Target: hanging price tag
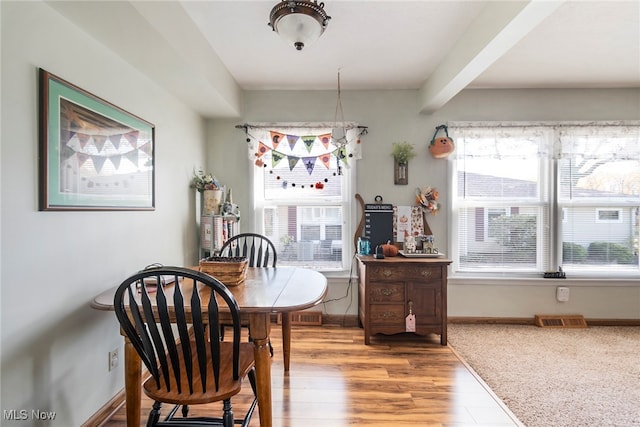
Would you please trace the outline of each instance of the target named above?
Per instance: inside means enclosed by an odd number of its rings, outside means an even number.
[[[406,332],[415,332],[416,330],[416,324],[415,315],[413,314],[412,307],[412,301],[409,301],[409,313],[406,317],[405,322],[405,328]]]

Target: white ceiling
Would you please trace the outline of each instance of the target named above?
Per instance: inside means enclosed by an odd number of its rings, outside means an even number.
[[[242,90],[336,90],[338,70],[342,90],[416,89],[420,92],[421,112],[428,113],[438,109],[463,88],[640,88],[640,1],[550,1],[369,1],[325,0],[325,9],[332,18],[326,31],[316,43],[299,51],[288,45],[267,25],[270,10],[278,0],[237,1],[49,1],[50,5],[207,117],[239,115]]]

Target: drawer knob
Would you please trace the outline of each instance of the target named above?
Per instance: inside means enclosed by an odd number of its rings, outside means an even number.
[[[389,296],[392,295],[393,291],[390,289],[386,288],[381,290],[381,294],[385,296]]]
[[[382,272],[385,277],[391,277],[393,275],[393,271],[392,271],[389,269],[384,269],[383,272]]]
[[[421,273],[422,277],[427,278],[431,277],[432,275],[432,271],[430,270],[422,270]]]

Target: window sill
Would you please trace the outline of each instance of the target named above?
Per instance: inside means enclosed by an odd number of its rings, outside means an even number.
[[[520,276],[514,275],[508,276],[497,274],[494,276],[488,274],[484,275],[450,275],[448,278],[448,284],[453,286],[457,285],[500,286],[570,286],[597,287],[607,286],[626,287],[640,287],[640,278],[628,276],[610,277],[573,277],[570,275],[565,279],[546,279],[541,277],[529,276]]]

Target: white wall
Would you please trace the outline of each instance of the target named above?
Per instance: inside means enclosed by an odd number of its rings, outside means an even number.
[[[69,22],[47,5],[39,2],[13,2],[1,1],[2,76],[1,155],[1,291],[2,411],[38,409],[57,412],[54,422],[0,420],[1,426],[22,425],[79,426],[123,388],[122,362],[119,369],[109,372],[107,366],[108,351],[123,346],[114,313],[93,311],[89,305],[94,296],[120,282],[124,277],[153,262],[182,265],[197,261],[194,194],[188,186],[193,169],[204,163],[204,123],[201,118],[131,66]],[[154,124],[156,133],[156,210],[147,212],[38,212],[38,111],[37,70],[39,66]]]
[[[346,120],[369,126],[369,135],[362,137],[362,156],[357,169],[357,190],[368,203],[377,195],[382,195],[386,203],[413,205],[415,187],[425,185],[436,186],[440,191],[443,208],[437,215],[429,217],[429,223],[436,237],[439,248],[447,254],[449,229],[447,210],[449,199],[447,177],[448,160],[431,158],[427,148],[437,126],[448,121],[483,120],[491,121],[636,120],[640,118],[640,89],[580,90],[466,90],[453,99],[439,111],[431,115],[418,114],[417,93],[412,91],[341,91]],[[617,287],[606,287],[597,282],[562,282],[572,289],[569,303],[558,303],[555,299],[555,289],[559,282],[541,280],[536,282],[506,281],[485,281],[480,284],[469,284],[459,280],[449,283],[448,316],[495,317],[532,317],[537,313],[580,313],[589,318],[620,319],[640,319],[640,282],[627,283]],[[233,187],[235,200],[243,208],[243,228],[251,227],[249,170],[252,166],[247,159],[245,137],[242,130],[234,129],[235,125],[244,122],[305,121],[334,121],[337,93],[329,91],[256,91],[245,93],[244,117],[238,120],[210,120],[208,124],[209,163],[215,166],[215,172]],[[357,294],[354,283],[348,288],[347,279],[331,279],[329,298],[338,300],[322,306],[325,312],[336,315],[357,313]],[[409,186],[397,186],[393,184],[392,142],[408,141],[417,148],[418,156],[409,162]]]
[[[194,196],[188,185],[193,167],[205,166],[234,189],[234,198],[244,211],[243,228],[252,224],[247,214],[250,200],[245,136],[233,126],[246,121],[333,121],[336,103],[336,92],[252,92],[245,94],[244,116],[237,120],[210,120],[205,125],[199,117],[152,81],[41,2],[1,2],[1,184],[1,356],[1,409],[56,411],[56,420],[37,424],[68,427],[80,425],[123,387],[122,368],[108,373],[107,352],[123,345],[113,313],[93,311],[88,305],[95,295],[119,282],[126,275],[150,263],[183,264],[197,261]],[[38,212],[37,71],[39,66],[156,125],[156,210],[151,212]],[[364,155],[358,166],[358,192],[369,202],[378,194],[391,204],[412,204],[414,187],[427,184],[441,188],[443,205],[447,206],[447,160],[434,160],[426,151],[435,127],[449,120],[578,120],[639,119],[640,115],[640,90],[593,90],[465,91],[434,115],[418,115],[417,91],[342,92],[345,118],[369,126],[370,134],[362,138]],[[605,288],[600,286],[572,288],[572,302],[559,307],[553,297],[554,287],[509,283],[507,287],[494,284],[488,286],[450,285],[449,312],[451,316],[529,316],[537,312],[578,312],[597,318],[640,318],[640,287]],[[420,155],[410,162],[409,186],[393,186],[392,142],[405,141],[415,144]],[[331,281],[329,298],[346,297],[323,307],[329,314],[356,314],[356,296],[344,278]],[[447,209],[429,220],[442,249],[447,250]],[[36,424],[1,420],[3,426]]]

